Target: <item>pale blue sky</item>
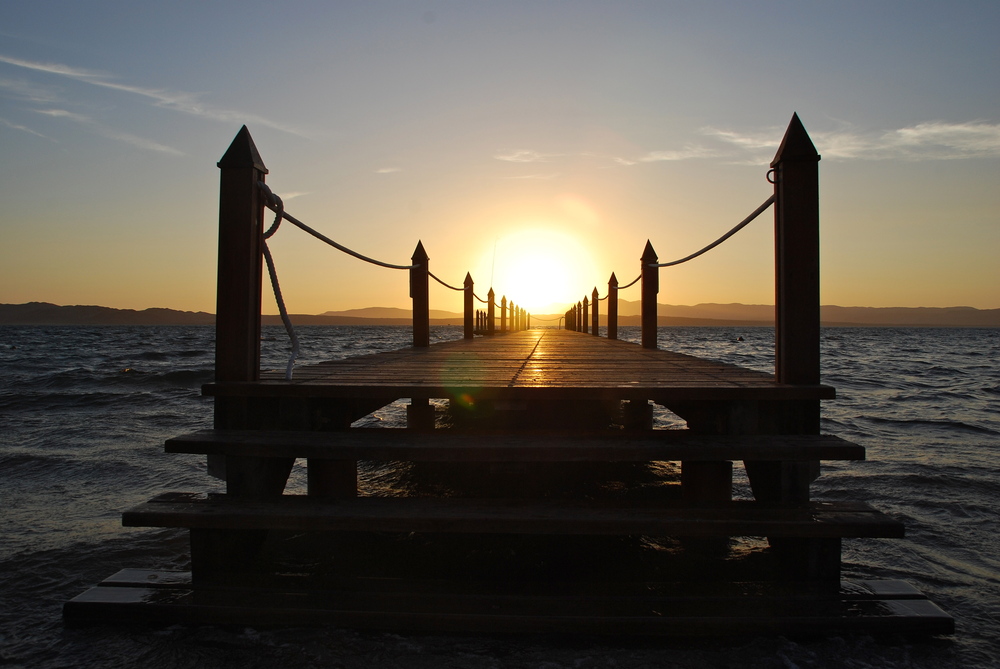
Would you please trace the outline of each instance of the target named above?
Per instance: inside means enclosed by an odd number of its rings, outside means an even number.
[[[270,171],[269,182],[294,215],[361,253],[404,264],[421,238],[437,275],[458,285],[468,269],[485,293],[492,272],[498,292],[527,290],[518,280],[531,272],[570,295],[538,289],[518,300],[577,300],[615,271],[622,282],[633,279],[647,237],[665,261],[688,254],[730,228],[771,193],[763,176],[792,112],[798,112],[821,154],[823,302],[847,305],[1000,307],[1000,3],[992,2],[373,2],[3,2],[0,35],[0,222],[0,301],[214,310],[218,160],[242,124],[247,124]],[[407,306],[406,275],[361,265],[290,228],[281,230],[272,243],[290,310],[309,313],[366,306]],[[771,231],[768,215],[696,264],[662,272],[661,303],[773,301]],[[458,310],[457,294],[432,290],[432,307]]]

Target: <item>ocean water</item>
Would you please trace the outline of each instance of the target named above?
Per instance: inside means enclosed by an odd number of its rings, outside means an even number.
[[[211,400],[200,397],[200,386],[212,379],[214,329],[210,327],[5,327],[0,333],[0,667],[72,667],[575,667],[1000,667],[1000,481],[1000,329],[831,328],[823,331],[823,381],[838,388],[838,400],[823,402],[823,430],[866,445],[868,460],[827,464],[813,488],[818,499],[861,499],[905,522],[908,536],[901,540],[846,540],[843,556],[845,578],[904,578],[957,618],[957,634],[941,639],[876,639],[860,635],[811,640],[766,637],[719,642],[644,642],[536,637],[495,637],[358,632],[336,628],[264,629],[205,626],[64,628],[61,604],[123,567],[183,569],[188,555],[183,531],[121,528],[120,511],[167,490],[219,491],[223,485],[206,475],[201,457],[163,454],[163,439],[211,424]],[[765,370],[772,370],[773,332],[766,328],[662,328],[659,347]],[[301,327],[302,364],[406,346],[410,330],[396,327]],[[281,328],[264,328],[263,367],[283,370],[288,346]],[[405,404],[400,401],[362,420],[396,426],[404,420]],[[460,338],[461,328],[433,329],[435,340]],[[638,341],[638,329],[624,328],[622,338]],[[302,471],[295,471],[290,486],[303,486]]]

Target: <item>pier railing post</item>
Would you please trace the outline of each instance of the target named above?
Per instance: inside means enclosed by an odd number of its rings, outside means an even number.
[[[413,347],[429,347],[429,259],[420,241],[419,241],[411,258],[413,266],[410,270],[410,295],[412,299]]]
[[[589,314],[590,310],[589,305],[589,300],[587,296],[584,296],[582,303],[582,332],[586,334],[589,332]]]
[[[618,313],[618,281],[613,271],[608,283],[608,295],[607,338],[612,339],[617,339]]]
[[[777,382],[793,384],[818,384],[820,380],[820,310],[818,168],[820,157],[796,113],[792,118],[773,161],[775,189],[775,302],[776,306],[775,321],[775,373]]]
[[[463,300],[463,306],[464,339],[474,339],[474,283],[470,273],[467,272],[464,283]]]
[[[491,287],[488,293],[488,299],[487,322],[486,334],[489,336],[495,336],[495,293],[493,288]]]
[[[576,329],[579,333],[583,331],[583,319],[582,302],[578,302],[576,308],[575,321],[576,325]]]
[[[502,296],[500,304],[500,332],[505,333],[507,329],[507,300],[505,296]]]
[[[654,266],[659,260],[649,240],[648,240],[641,258],[641,332],[642,348],[657,349],[657,318],[658,268]]]
[[[599,294],[596,285],[592,292],[592,297],[591,301],[592,307],[592,334],[595,336],[599,336]]]
[[[258,186],[268,172],[247,129],[244,125],[218,163],[220,170],[219,246],[217,288],[215,380],[219,382],[258,380],[260,363],[260,325],[262,269],[263,221],[264,202]]]

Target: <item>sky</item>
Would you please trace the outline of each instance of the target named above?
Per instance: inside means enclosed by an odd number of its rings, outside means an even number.
[[[663,263],[688,255],[725,233],[772,194],[766,171],[792,114],[797,112],[820,154],[821,302],[846,306],[1000,306],[1000,2],[851,1],[819,2],[557,1],[270,2],[258,1],[0,2],[0,303],[38,302],[215,311],[219,158],[246,123],[287,212],[343,245],[388,263],[405,265],[421,240],[435,276],[458,287],[470,271],[480,297],[490,288],[534,312],[561,312],[597,287],[603,297],[612,271],[623,285],[639,275],[639,258],[648,239]],[[407,272],[373,266],[339,252],[285,223],[269,242],[289,312],[310,313],[376,306],[409,307]],[[773,209],[719,247],[689,264],[661,269],[659,303],[773,303]],[[431,308],[461,311],[461,294],[432,283]],[[262,311],[277,313],[267,285]],[[639,300],[637,285],[619,297]]]

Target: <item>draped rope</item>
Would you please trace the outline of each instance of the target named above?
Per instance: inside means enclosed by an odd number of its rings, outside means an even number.
[[[445,287],[455,291],[464,292],[465,288],[461,288],[450,285],[439,278],[432,273],[433,272],[428,271],[428,275],[439,283]]]
[[[627,289],[628,288],[635,284],[640,280],[642,275],[640,274],[641,275],[637,276],[634,280],[623,286],[619,286],[619,290]]]
[[[264,193],[267,207],[276,212],[280,217],[325,243],[347,254],[369,263],[390,269],[409,270],[417,267],[420,265],[396,265],[377,260],[363,255],[334,241],[283,211],[283,206],[276,205],[275,201],[280,202],[280,198],[272,192],[264,182],[258,182],[258,186]]]
[[[681,259],[666,263],[650,264],[649,267],[667,267],[681,264],[698,257],[722,243],[745,227],[770,206],[775,200],[776,195],[772,195],[747,217],[728,232],[707,246],[696,252]]]
[[[272,226],[263,234],[263,253],[270,278],[275,298],[283,324],[290,339],[292,348],[286,367],[285,379],[291,381],[294,363],[298,356],[300,348],[298,339],[288,315],[281,291],[273,259],[266,241],[278,230],[283,217],[283,201],[276,195],[270,194],[274,201],[274,208],[276,212],[276,216]]]

